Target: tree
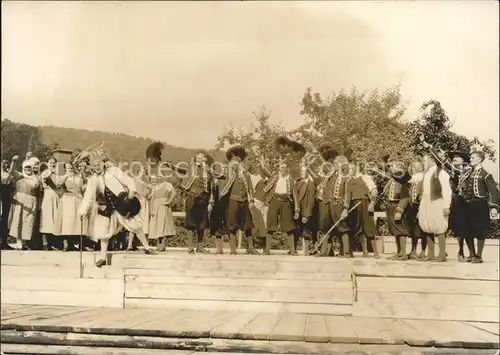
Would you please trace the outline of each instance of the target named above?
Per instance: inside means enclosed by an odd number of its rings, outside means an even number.
[[[14,155],[18,155],[22,160],[28,151],[32,152],[34,156],[38,157],[39,159],[44,160],[48,157],[53,147],[44,143],[42,139],[40,131],[38,127],[13,122],[7,119],[2,119],[1,130],[1,149],[2,159],[11,159]]]
[[[464,136],[451,131],[453,124],[446,112],[441,105],[439,101],[432,99],[423,103],[420,109],[421,115],[417,120],[408,124],[407,129],[407,136],[410,136],[411,147],[414,154],[421,155],[425,150],[422,146],[419,139],[419,134],[423,133],[427,142],[440,148],[447,152],[457,150],[469,152],[473,146],[479,146],[485,153],[487,158],[495,162],[495,151],[492,140],[485,141],[481,141],[476,137],[470,139]]]
[[[359,91],[354,87],[348,92],[343,90],[338,93],[323,99],[319,93],[312,93],[311,88],[307,89],[302,100],[302,109],[301,114],[305,116],[305,123],[292,132],[299,141],[308,142],[317,147],[321,144],[328,143],[335,145],[342,151],[352,150],[352,158],[367,161],[377,159],[383,150],[393,155],[398,154],[404,159],[410,159],[410,151],[406,134],[405,125],[402,118],[406,108],[401,103],[399,85],[381,92],[377,89],[369,93]]]
[[[260,106],[257,111],[253,111],[254,119],[249,129],[245,131],[240,127],[237,131],[234,127],[226,127],[224,131],[218,138],[216,149],[226,148],[229,146],[238,144],[247,148],[248,156],[246,160],[246,164],[250,172],[256,173],[260,155],[272,166],[275,165],[277,154],[274,147],[275,141],[278,136],[287,133],[281,124],[270,124],[271,112],[264,106]]]

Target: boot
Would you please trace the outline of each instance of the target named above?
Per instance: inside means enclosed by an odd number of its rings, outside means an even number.
[[[215,238],[216,254],[223,254],[223,245],[222,238],[217,238],[217,237]]]
[[[229,241],[230,249],[230,254],[232,255],[236,255],[237,253],[237,238],[235,234],[231,232]]]
[[[271,255],[271,246],[272,236],[270,235],[266,235],[265,240],[265,244],[263,252],[266,255]]]
[[[295,240],[294,235],[290,233],[290,234],[287,235],[287,238],[290,250],[289,248],[288,256],[289,255],[297,255],[295,248]]]
[[[309,239],[305,239],[304,237],[303,242],[304,250],[304,254],[305,256],[309,256],[310,254],[310,250],[309,252],[310,247],[310,243]]]
[[[252,236],[249,236],[247,239],[248,244],[247,253],[247,254],[252,255],[256,255],[261,254],[255,249],[254,245],[254,241]]]
[[[435,242],[432,236],[427,236],[427,251],[428,249],[427,257],[423,260],[426,261],[430,261],[434,259],[435,257]]]
[[[195,250],[194,252],[193,243],[194,231],[187,231],[187,240],[188,254],[194,254]]]
[[[349,235],[347,234],[343,234],[342,237],[342,243],[343,251],[342,256],[345,257],[350,257],[350,244]]]
[[[439,254],[437,258],[435,258],[435,261],[442,262],[446,261],[447,254],[446,253],[446,238],[445,234],[439,234],[437,236],[439,248]]]

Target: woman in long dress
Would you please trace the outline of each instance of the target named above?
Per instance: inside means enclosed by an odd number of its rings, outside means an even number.
[[[427,154],[423,156],[424,170],[424,174],[422,182],[422,195],[418,213],[419,225],[423,232],[427,233],[428,254],[424,261],[435,261],[442,262],[446,261],[446,233],[448,229],[448,223],[450,211],[452,193],[450,183],[450,177],[437,163],[431,154]],[[438,239],[439,249],[439,254],[436,258],[434,254],[435,240]]]
[[[75,172],[71,163],[66,163],[65,167],[67,176],[62,188],[62,195],[60,201],[57,217],[57,226],[59,228],[59,235],[64,237],[64,242],[63,250],[74,249],[76,242],[83,230],[83,234],[83,235],[87,235],[88,223],[86,219],[81,223],[79,216],[79,211],[83,196],[84,182],[81,176]],[[81,224],[83,222],[83,229]]]
[[[59,205],[61,194],[61,187],[64,183],[67,177],[67,174],[59,178],[56,174],[57,159],[51,157],[48,162],[48,168],[41,173],[43,193],[43,197],[41,205],[40,228],[40,233],[42,233],[44,245],[46,244],[49,249],[57,249],[54,236],[60,234],[59,227],[60,227],[57,222],[57,217],[59,209]]]
[[[176,195],[176,190],[170,182],[162,179],[155,184],[156,177],[152,179],[153,184],[150,196],[150,212],[151,216],[149,230],[149,239],[158,239],[158,250],[163,252],[166,248],[166,238],[170,236],[174,236],[176,232],[171,208],[171,204]]]
[[[22,175],[18,176],[18,180],[15,184],[15,192],[12,203],[9,218],[9,234],[16,239],[16,249],[28,249],[27,244],[32,239],[38,207],[37,203],[41,188],[38,177],[33,173],[33,162],[29,160],[22,163]]]

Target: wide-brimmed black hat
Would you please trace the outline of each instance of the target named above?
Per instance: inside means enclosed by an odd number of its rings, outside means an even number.
[[[135,216],[139,213],[141,209],[141,205],[139,199],[136,197],[129,199],[127,192],[121,192],[117,197],[115,203],[115,207],[118,213],[126,218],[130,218]]]
[[[284,135],[281,135],[276,138],[275,143],[275,148],[279,153],[283,153],[285,154],[289,153],[293,151],[293,146],[295,142],[291,139]]]
[[[332,162],[339,154],[338,150],[333,147],[332,145],[328,144],[324,144],[320,146],[318,150],[324,160],[328,162]]]
[[[244,147],[239,145],[237,145],[228,149],[226,153],[225,154],[227,160],[229,161],[234,157],[239,157],[242,161],[246,159],[247,155],[247,153]]]
[[[464,162],[469,162],[470,160],[470,155],[466,152],[456,150],[458,151],[450,151],[448,154],[448,156],[452,159],[454,158],[452,157],[458,156],[462,158]]]

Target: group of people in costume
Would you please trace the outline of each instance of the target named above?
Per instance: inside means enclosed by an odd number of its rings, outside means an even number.
[[[447,261],[446,236],[450,228],[459,241],[459,261],[482,263],[482,254],[491,218],[498,218],[498,188],[492,176],[482,166],[485,156],[482,151],[447,153],[433,147],[421,138],[425,153],[406,168],[397,157],[383,153],[379,162],[385,169],[347,159],[351,154],[327,144],[320,146],[316,154],[321,160],[320,171],[314,171],[308,162],[311,157],[303,145],[286,137],[279,137],[276,141],[277,152],[282,156],[275,172],[261,160],[259,171],[260,178],[255,182],[245,168],[246,150],[243,146],[231,147],[226,154],[227,164],[221,173],[211,170],[212,157],[202,152],[196,156],[196,166],[180,187],[186,194],[186,227],[188,231],[188,253],[205,252],[202,245],[204,230],[209,229],[211,235],[216,237],[216,253],[223,253],[222,235],[229,235],[230,254],[236,254],[236,231],[242,231],[247,239],[247,254],[258,254],[257,247],[262,248],[262,254],[270,254],[273,235],[278,230],[288,236],[289,254],[296,255],[298,240],[302,237],[305,255],[332,256],[335,238],[340,243],[340,256],[353,257],[353,242],[357,236],[361,241],[363,256],[368,256],[371,247],[375,258],[380,258],[376,240],[377,229],[373,215],[377,198],[384,197],[386,202],[386,213],[389,233],[396,238],[397,252],[390,259],[397,260]],[[381,194],[373,178],[375,174],[385,179]],[[463,249],[465,239],[469,248],[469,255],[465,257]],[[407,238],[411,238],[411,251],[407,251]],[[421,251],[417,254],[417,243],[421,240]],[[476,251],[473,238],[478,239]],[[436,256],[435,243],[440,248]]]
[[[6,246],[6,235],[16,238],[18,249],[26,248],[34,233],[40,232],[44,246],[50,244],[50,237],[62,236],[66,247],[70,236],[86,235],[101,243],[101,255],[97,262],[98,268],[107,264],[107,252],[110,238],[124,230],[141,241],[147,254],[154,254],[165,249],[166,238],[176,234],[170,205],[179,191],[185,199],[185,219],[188,253],[205,253],[203,242],[206,230],[216,239],[216,253],[223,254],[223,236],[229,236],[229,253],[237,254],[237,232],[241,231],[245,236],[248,254],[270,254],[273,237],[277,231],[287,235],[289,254],[296,255],[299,238],[303,241],[305,255],[313,254],[320,257],[334,255],[334,244],[338,241],[341,257],[353,257],[354,239],[360,238],[363,256],[369,256],[370,248],[375,258],[380,258],[376,237],[377,229],[373,215],[377,199],[384,196],[389,234],[396,238],[397,252],[390,259],[397,260],[447,261],[446,234],[451,228],[459,243],[459,261],[482,262],[482,254],[491,218],[498,218],[498,188],[492,176],[482,166],[485,156],[482,151],[444,153],[421,139],[425,154],[407,167],[402,165],[397,156],[383,153],[377,165],[350,160],[350,151],[325,144],[308,152],[303,144],[281,135],[274,143],[279,160],[276,166],[268,166],[262,158],[258,160],[258,178],[246,169],[247,149],[242,146],[234,146],[226,151],[226,163],[216,166],[212,157],[205,151],[198,152],[187,170],[161,159],[162,143],[149,145],[146,155],[151,173],[146,177],[144,168],[137,174],[128,174],[112,164],[102,143],[85,149],[67,163],[65,175],[57,175],[53,157],[42,170],[37,159],[29,156],[22,164],[22,173],[14,169],[17,159],[2,162],[2,246]],[[160,172],[162,166],[183,176],[174,184]],[[384,181],[380,190],[374,180],[376,174]],[[311,159],[319,159],[320,165],[312,169]],[[150,247],[150,239],[156,239],[158,248]],[[407,238],[411,238],[411,251],[407,251]],[[464,240],[469,252],[466,258],[464,251]],[[440,248],[436,256],[435,243]],[[422,247],[417,253],[419,239]]]

